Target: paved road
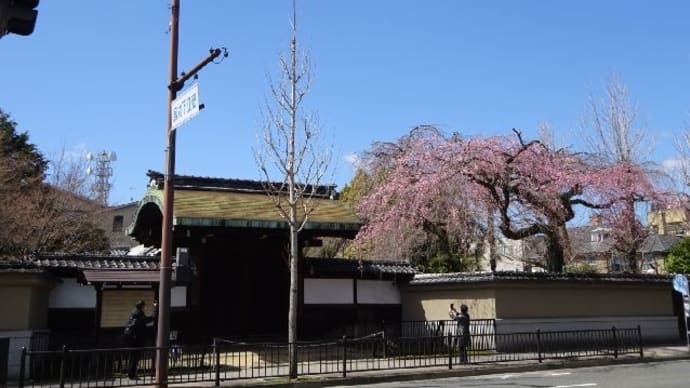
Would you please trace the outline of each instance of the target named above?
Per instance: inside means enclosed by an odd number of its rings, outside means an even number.
[[[563,369],[543,371],[492,375],[471,377],[462,377],[385,383],[366,385],[357,385],[361,387],[382,388],[411,388],[472,387],[495,388],[578,388],[582,387],[611,388],[690,388],[690,359],[681,361],[674,361],[569,369]]]

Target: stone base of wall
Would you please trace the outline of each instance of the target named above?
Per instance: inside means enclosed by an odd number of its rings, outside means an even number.
[[[635,328],[640,326],[644,344],[657,343],[670,343],[680,341],[677,317],[673,316],[641,316],[637,317],[599,317],[577,318],[523,319],[496,319],[496,334],[524,332],[549,331],[590,330],[598,330],[615,328]]]

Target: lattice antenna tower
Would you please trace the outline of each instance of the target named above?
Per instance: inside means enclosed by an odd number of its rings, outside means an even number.
[[[89,152],[86,157],[88,161],[94,164],[94,166],[87,168],[87,174],[94,176],[94,182],[91,187],[91,191],[97,201],[102,204],[107,206],[109,194],[112,186],[110,180],[113,174],[111,163],[117,160],[117,155],[113,152],[108,152],[104,150],[95,154]]]

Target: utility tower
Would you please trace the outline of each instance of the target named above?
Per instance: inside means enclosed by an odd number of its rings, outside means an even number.
[[[86,157],[89,162],[94,164],[94,167],[88,167],[87,174],[94,176],[94,182],[91,187],[91,191],[97,201],[107,207],[109,194],[112,186],[110,180],[113,174],[111,163],[117,160],[116,154],[113,152],[102,151],[95,154],[89,152]]]

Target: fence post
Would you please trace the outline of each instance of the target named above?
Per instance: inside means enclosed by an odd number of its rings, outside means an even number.
[[[342,338],[343,348],[343,360],[342,369],[343,367],[342,375],[344,378],[347,377],[347,355],[346,357],[347,351],[347,338],[344,334]]]
[[[27,351],[26,347],[22,347],[20,363],[19,379],[18,384],[18,388],[24,388],[24,378],[26,365]]]
[[[638,324],[637,326],[638,342],[640,358],[643,358],[644,356],[643,347],[641,330],[641,326]]]
[[[453,334],[448,334],[447,339],[448,337],[448,368],[451,369],[453,368],[453,359],[454,339],[452,335]]]
[[[62,355],[60,363],[59,376],[59,384],[60,388],[64,388],[65,384],[65,364],[67,353],[67,349],[66,345],[63,345],[62,350]]]
[[[215,379],[214,377],[215,382],[215,386],[218,387],[220,384],[220,353],[219,351],[217,337],[213,337],[213,349],[215,361],[214,369]]]
[[[618,356],[618,343],[617,338],[616,327],[614,326],[612,327],[612,331],[614,350],[614,358],[617,358]]]
[[[543,362],[542,348],[541,341],[541,333],[540,329],[537,329],[536,334],[537,342],[538,362],[541,363]]]
[[[382,331],[382,356],[384,359],[387,358],[387,340],[385,324]]]

